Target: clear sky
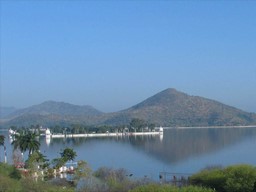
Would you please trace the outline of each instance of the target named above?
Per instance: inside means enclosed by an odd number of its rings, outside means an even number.
[[[91,105],[100,110],[106,112],[116,111],[127,108],[167,88],[173,88],[186,93],[205,97],[225,103],[250,112],[256,112],[256,1],[91,1],[45,0],[33,1],[1,0],[0,17],[0,45],[1,79],[0,105],[22,108],[41,103],[48,100],[61,101],[81,105]]]

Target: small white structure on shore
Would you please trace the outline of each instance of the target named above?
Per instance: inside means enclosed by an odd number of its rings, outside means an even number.
[[[45,133],[46,137],[51,137],[51,133],[49,128],[46,128]]]
[[[164,131],[163,127],[159,126],[161,127],[156,127],[155,130],[157,132],[161,135],[162,135]]]

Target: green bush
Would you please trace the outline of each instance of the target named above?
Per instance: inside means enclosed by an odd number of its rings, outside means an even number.
[[[236,165],[226,168],[224,171],[226,175],[227,178],[225,186],[225,191],[228,192],[242,192],[240,191],[247,192],[252,192],[254,189],[254,184],[256,180],[256,171],[255,167],[248,165]]]
[[[11,179],[10,177],[0,175],[0,192],[16,192],[20,191],[21,187],[19,182],[18,181],[18,180]]]
[[[9,175],[13,170],[14,167],[9,165],[9,164],[4,163],[0,163],[0,175],[5,176],[9,176]]]
[[[206,188],[194,186],[187,186],[189,187],[184,187],[179,189],[177,192],[213,192],[216,191],[208,188]]]
[[[39,181],[37,182],[32,179],[33,178],[27,179],[25,178],[21,179],[21,175],[19,170],[12,166],[7,164],[0,163],[0,192],[27,192],[31,191],[36,192],[63,192],[61,191],[69,192],[73,192],[74,190],[73,188],[66,184],[65,186],[61,186],[52,184],[48,182]]]
[[[226,178],[225,174],[222,169],[218,168],[215,168],[211,170],[204,170],[198,173],[191,176],[189,180],[190,184],[195,185],[202,186],[214,189],[219,192],[223,192],[225,190],[224,187],[226,182]]]
[[[148,185],[146,185],[137,187],[130,191],[131,192],[214,192],[214,190],[201,187],[193,186],[183,187],[179,188],[169,185],[168,185],[150,184]]]
[[[22,190],[20,192],[53,192],[74,192],[74,189],[67,186],[59,186],[53,185],[48,182],[40,181],[36,181],[38,182],[28,179],[22,179],[21,182]]]
[[[21,173],[18,169],[17,170],[14,166],[9,174],[9,177],[13,179],[17,179],[17,180],[21,179],[22,175],[21,177]]]
[[[207,187],[214,189],[219,192],[252,192],[256,190],[255,188],[256,180],[256,168],[250,165],[235,165],[222,169],[223,168],[218,168],[210,170],[204,170],[190,177],[190,184],[195,185]]]

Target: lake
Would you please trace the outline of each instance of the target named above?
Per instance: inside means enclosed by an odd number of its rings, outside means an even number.
[[[127,170],[129,174],[133,174],[133,177],[138,178],[146,176],[153,179],[158,179],[159,173],[164,171],[174,173],[192,174],[208,166],[225,166],[235,164],[245,163],[249,164],[256,165],[256,158],[255,154],[256,144],[256,127],[254,128],[207,128],[201,129],[197,128],[179,129],[165,129],[163,135],[145,136],[136,136],[93,138],[56,138],[46,141],[45,137],[40,138],[41,147],[40,151],[50,159],[60,157],[59,152],[66,147],[72,147],[77,153],[76,160],[86,160],[94,171],[100,167],[123,168]],[[12,147],[7,136],[6,143],[8,155],[8,162],[12,162]],[[0,160],[3,161],[3,146],[0,149]],[[2,132],[1,134],[7,135],[7,132]]]

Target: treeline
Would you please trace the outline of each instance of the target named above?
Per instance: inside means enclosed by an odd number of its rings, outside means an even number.
[[[33,125],[26,127],[22,126],[24,127],[11,126],[10,128],[14,130],[18,130],[20,131],[29,129],[31,130],[35,130],[39,133],[42,129],[40,128],[49,128],[53,134],[60,134],[58,133],[65,134],[75,134],[96,133],[105,133],[110,132],[108,133],[123,132],[139,132],[152,131],[155,129],[156,125],[151,123],[152,124],[148,124],[145,120],[136,118],[135,118],[131,120],[129,124],[125,125],[112,126],[110,125],[97,125],[99,126],[91,125],[78,124],[64,125],[56,125],[47,127],[43,127],[37,124],[38,125]]]

